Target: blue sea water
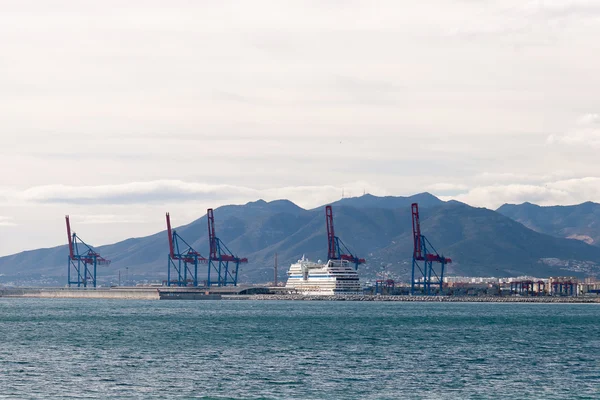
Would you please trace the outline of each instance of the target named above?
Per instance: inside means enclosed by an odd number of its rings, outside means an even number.
[[[475,399],[498,398],[533,399],[600,399],[600,304],[418,303],[364,302],[148,301],[29,299],[5,299],[0,299],[0,398],[91,398],[316,399]]]

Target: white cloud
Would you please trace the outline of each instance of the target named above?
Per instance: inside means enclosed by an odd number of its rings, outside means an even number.
[[[126,216],[114,214],[107,214],[85,215],[76,215],[70,215],[71,220],[80,224],[88,224],[92,225],[105,224],[137,224],[145,222],[145,218],[140,215],[126,215]]]
[[[578,145],[583,146],[600,147],[600,115],[596,113],[590,113],[579,117],[575,128],[565,134],[559,135],[552,134],[548,136],[547,141],[548,145],[569,145],[573,146]]]
[[[225,185],[214,185],[186,182],[178,180],[160,180],[144,182],[133,182],[124,184],[88,186],[51,185],[32,187],[17,194],[18,197],[26,201],[40,203],[94,204],[136,204],[148,202],[162,202],[175,199],[182,200],[199,198],[214,198],[221,199],[242,193],[254,192],[250,189]]]
[[[583,178],[562,180],[535,185],[521,184],[513,184],[482,186],[471,189],[465,193],[454,196],[444,196],[443,199],[448,200],[452,199],[460,201],[476,206],[481,206],[494,209],[505,203],[517,203],[529,202],[541,205],[566,205],[582,203],[588,201],[600,202],[600,177],[587,177]]]
[[[0,216],[0,227],[9,227],[16,226],[18,225],[14,222],[12,217]]]
[[[538,185],[550,181],[556,181],[569,179],[578,176],[571,171],[557,168],[553,171],[550,171],[546,173],[528,173],[506,172],[485,172],[479,173],[472,177],[468,178],[469,182],[474,182],[469,186],[473,187],[502,185],[511,184]]]
[[[225,185],[218,185],[177,180],[157,180],[159,181],[133,182],[125,184],[88,186],[48,185],[34,187],[21,191],[13,190],[9,199],[14,202],[25,202],[33,204],[112,205],[159,204],[174,202],[213,202],[220,205],[226,202],[236,203],[255,200],[261,198],[266,200],[289,199],[304,207],[315,207],[337,199],[344,193],[348,196],[356,196],[366,192],[381,195],[388,195],[387,191],[370,183],[362,181],[349,182],[338,186],[330,185],[288,186],[264,188],[252,188],[243,186]],[[107,223],[112,222],[113,215],[93,215],[86,218],[87,223]]]
[[[468,189],[468,186],[467,186],[463,184],[452,183],[440,182],[441,183],[432,184],[426,187],[426,190],[434,192],[438,192],[464,191]]]
[[[600,115],[596,113],[589,113],[580,117],[578,121],[578,124],[586,126],[589,125],[596,124],[600,124]]]

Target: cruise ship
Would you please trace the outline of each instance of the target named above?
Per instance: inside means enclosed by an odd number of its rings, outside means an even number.
[[[362,292],[358,274],[353,265],[349,262],[345,260],[330,260],[325,264],[317,263],[309,261],[304,257],[296,263],[290,266],[286,288],[291,289],[299,293],[309,295],[328,295],[361,294]]]

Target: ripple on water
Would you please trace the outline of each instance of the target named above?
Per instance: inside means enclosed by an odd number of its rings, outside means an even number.
[[[317,399],[454,398],[595,398],[600,390],[600,307],[595,305],[426,303],[282,302],[238,302],[216,301],[189,302],[101,301],[76,301],[52,299],[0,299],[0,335],[3,339],[0,351],[0,397],[85,398]]]

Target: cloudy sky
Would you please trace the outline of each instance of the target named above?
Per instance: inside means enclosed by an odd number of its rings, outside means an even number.
[[[314,207],[346,195],[408,195],[424,191],[485,207],[528,201],[548,205],[600,200],[600,1],[535,1],[513,0],[376,1],[342,0],[269,1],[133,0],[126,1],[0,0],[0,255],[66,243],[63,215],[70,214],[75,230],[92,244],[104,244],[164,229],[164,211],[170,211],[175,225],[185,224],[204,214],[207,207],[263,199],[289,198],[303,207]]]

